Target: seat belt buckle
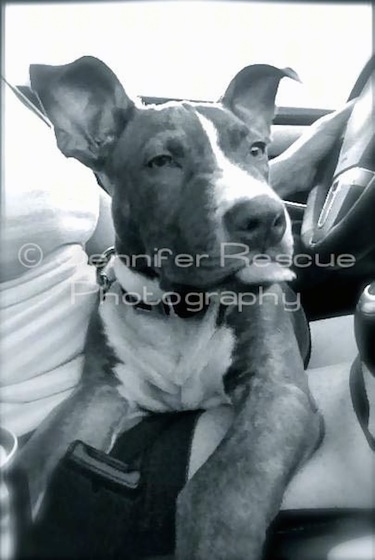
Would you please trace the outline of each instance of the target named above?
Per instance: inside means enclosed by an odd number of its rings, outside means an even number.
[[[75,440],[69,447],[64,459],[65,463],[69,463],[72,470],[76,469],[83,473],[97,483],[109,483],[118,487],[129,490],[129,492],[139,489],[141,476],[139,471],[125,463],[114,458],[109,455],[86,444],[79,440]]]

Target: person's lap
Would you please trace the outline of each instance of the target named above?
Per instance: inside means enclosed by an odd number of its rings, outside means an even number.
[[[347,317],[320,322],[312,325],[312,354],[310,362],[313,366],[307,369],[310,389],[325,420],[325,434],[322,444],[307,463],[303,465],[293,478],[285,492],[282,510],[295,509],[341,507],[373,507],[373,499],[371,491],[371,481],[375,466],[374,455],[365,438],[352,407],[349,386],[349,374],[352,363],[356,356],[356,349],[353,332],[353,317]],[[232,420],[231,407],[223,406],[205,412],[198,420],[193,438],[188,475],[190,478],[208,458],[223,438]],[[337,340],[326,337],[332,327],[341,329],[336,334]],[[330,365],[320,365],[325,362]],[[345,341],[340,334],[345,336]]]
[[[348,378],[351,362],[345,362],[337,365],[319,368],[308,372],[311,376],[310,387],[325,420],[325,435],[322,444],[312,457],[296,474],[290,483],[285,494],[282,509],[290,509],[336,507],[373,507],[370,489],[371,479],[374,468],[374,455],[366,442],[351,405]],[[196,471],[207,459],[223,438],[232,420],[231,408],[223,406],[206,412],[198,420],[193,439],[189,468],[189,479]]]

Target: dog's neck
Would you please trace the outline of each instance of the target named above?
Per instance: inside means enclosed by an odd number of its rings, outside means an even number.
[[[192,317],[204,316],[211,303],[202,298],[202,306],[193,306],[186,301],[186,293],[182,293],[177,290],[166,291],[161,288],[157,277],[153,278],[143,272],[130,267],[125,264],[117,254],[113,259],[112,266],[114,274],[124,293],[140,302],[140,307],[154,309],[162,309],[165,316],[173,314],[185,319]],[[224,308],[217,319],[221,322],[225,313]],[[188,293],[193,294],[198,293],[191,289]]]
[[[120,257],[116,255],[113,261],[113,269],[117,280],[125,292],[137,294],[143,301],[153,301],[158,300],[164,297],[166,292],[160,288],[159,282],[157,278],[151,278],[148,274],[129,267],[122,261]]]

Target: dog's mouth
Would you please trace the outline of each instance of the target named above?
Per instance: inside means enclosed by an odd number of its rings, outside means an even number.
[[[264,262],[253,262],[239,270],[235,275],[235,277],[245,284],[250,285],[270,284],[274,283],[289,282],[295,279],[295,273],[289,268],[283,266],[275,260],[264,260]]]
[[[245,244],[223,242],[207,248],[205,252],[190,251],[185,247],[186,252],[171,251],[170,255],[162,261],[160,266],[155,268],[160,286],[164,291],[174,289],[178,286],[184,286],[201,291],[233,285],[233,280],[249,286],[288,282],[292,281],[296,277],[291,269],[293,265],[293,245],[292,240],[284,236],[280,243],[265,248],[262,252]],[[185,257],[192,259],[188,263]],[[178,260],[181,255],[184,260]]]
[[[216,289],[224,289],[229,286],[233,286],[236,281],[251,287],[270,284],[289,282],[295,280],[295,273],[288,267],[279,263],[276,258],[258,258],[251,260],[246,264],[238,265],[229,269],[217,269],[211,270],[204,269],[196,274],[192,271],[188,274],[183,275],[175,274],[169,270],[165,271],[162,270],[156,271],[161,289],[165,291],[171,291],[186,292],[192,290],[202,291]]]
[[[221,250],[209,250],[201,253],[195,252],[180,252],[162,249],[154,249],[157,257],[144,261],[137,259],[135,263],[122,259],[121,254],[118,255],[124,264],[131,269],[151,281],[154,289],[164,292],[187,293],[192,291],[197,292],[203,292],[216,289],[225,290],[230,286],[244,286],[255,287],[269,284],[289,282],[296,278],[291,269],[293,252],[291,244],[284,243],[268,248],[263,254],[244,246],[240,247],[230,244],[225,249],[225,255]]]

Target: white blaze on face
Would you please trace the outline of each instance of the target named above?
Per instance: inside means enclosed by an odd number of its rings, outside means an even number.
[[[213,123],[203,115],[198,114],[201,125],[208,138],[212,152],[216,160],[218,172],[214,187],[213,202],[217,219],[221,228],[223,215],[237,202],[250,200],[258,196],[267,196],[282,203],[281,199],[266,182],[254,177],[230,161],[221,149],[218,142],[218,132]],[[277,282],[291,281],[295,276],[288,268],[282,267],[274,261],[260,268],[251,263],[236,274],[243,282],[248,283],[260,282],[270,280]],[[283,237],[278,245],[267,250],[271,258],[275,258],[276,253],[291,255],[293,251],[293,240],[290,217],[285,207],[284,208],[287,226]]]
[[[215,183],[214,200],[217,215],[220,219],[236,202],[250,200],[258,196],[268,196],[273,199],[280,200],[279,198],[266,182],[253,177],[248,173],[230,161],[221,149],[218,142],[218,132],[213,123],[208,119],[202,115],[198,114],[199,121],[209,141],[211,149],[217,163],[218,175]]]

